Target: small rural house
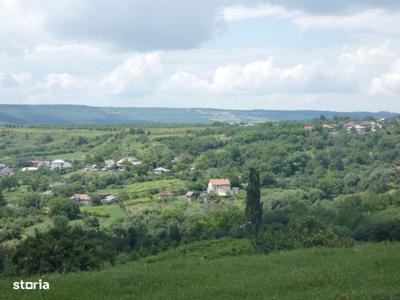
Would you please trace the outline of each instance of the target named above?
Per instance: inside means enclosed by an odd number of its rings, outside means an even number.
[[[70,197],[70,199],[75,201],[81,204],[86,205],[90,204],[91,198],[89,195],[85,194],[74,194],[74,195]]]
[[[134,166],[140,165],[141,164],[141,160],[140,162],[136,157],[125,157],[117,161],[117,163],[116,163],[118,167],[122,167],[124,162],[129,162]]]
[[[13,169],[12,169],[8,167],[4,167],[0,169],[0,177],[9,177],[13,175],[14,173]]]
[[[199,197],[199,193],[194,191],[189,191],[185,194],[187,198],[192,199],[197,198]]]
[[[104,201],[108,203],[110,202],[114,202],[118,200],[118,197],[114,195],[109,195],[105,197],[104,200]]]
[[[105,193],[101,194],[99,194],[99,195],[103,201],[107,203],[117,201],[118,199],[118,197],[114,195]]]
[[[67,185],[66,184],[65,182],[55,182],[49,185],[50,189],[57,188],[61,188]]]
[[[155,174],[159,174],[158,175],[160,174],[167,173],[171,172],[171,170],[161,167],[157,167],[159,168],[156,168],[153,170]]]
[[[225,197],[230,195],[231,193],[231,184],[229,179],[210,179],[209,182],[207,190],[207,194],[215,194],[219,196]]]
[[[362,126],[370,129],[374,129],[377,125],[376,122],[372,121],[363,121],[359,124]]]
[[[110,169],[115,165],[115,163],[113,159],[107,159],[109,160],[105,160],[104,163],[105,168]]]
[[[160,192],[155,195],[157,196],[159,200],[173,200],[175,198],[175,194],[174,194],[170,192]]]
[[[314,126],[312,125],[304,125],[303,129],[306,131],[313,131],[314,130]]]
[[[349,122],[343,125],[344,129],[348,131],[349,132],[354,130],[359,133],[366,131],[367,127],[355,122]]]
[[[30,163],[31,167],[35,167],[38,168],[42,167],[43,168],[50,167],[50,161],[38,160],[31,160]]]
[[[22,172],[31,171],[37,171],[38,169],[38,167],[25,167],[21,169]]]
[[[323,124],[323,128],[328,130],[331,131],[336,131],[336,125],[334,124]]]
[[[51,169],[60,169],[58,170],[70,168],[72,167],[71,163],[67,162],[63,160],[55,160],[51,162]]]

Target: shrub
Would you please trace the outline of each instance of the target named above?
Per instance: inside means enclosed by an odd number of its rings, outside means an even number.
[[[70,220],[77,218],[80,212],[79,205],[75,202],[68,199],[67,199],[60,198],[52,200],[49,204],[49,215],[52,216],[64,216],[66,217]]]

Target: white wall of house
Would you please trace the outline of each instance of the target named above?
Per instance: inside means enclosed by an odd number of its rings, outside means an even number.
[[[208,184],[207,193],[210,193],[215,192],[219,190],[227,192],[231,190],[231,189],[230,185],[213,185],[211,182]]]

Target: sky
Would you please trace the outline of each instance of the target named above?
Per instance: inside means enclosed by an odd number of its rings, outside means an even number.
[[[308,0],[59,0],[0,0],[0,104],[77,104],[97,106],[156,107],[206,107],[230,109],[272,109],[293,110],[302,109],[348,111],[385,111],[400,112],[400,0],[334,0],[330,1]]]

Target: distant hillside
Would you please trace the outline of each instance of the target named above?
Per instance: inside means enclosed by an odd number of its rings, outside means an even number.
[[[0,124],[36,125],[59,124],[110,124],[131,123],[135,124],[152,123],[198,124],[205,124],[217,121],[230,123],[235,122],[273,121],[288,120],[309,120],[323,115],[327,117],[336,116],[349,116],[355,118],[362,118],[368,115],[371,115],[377,118],[385,118],[397,115],[398,114],[387,112],[380,112],[376,113],[366,112],[343,112],[323,111],[301,110],[294,111],[276,110],[229,110],[197,108],[134,108],[94,107],[74,105],[0,105]]]

